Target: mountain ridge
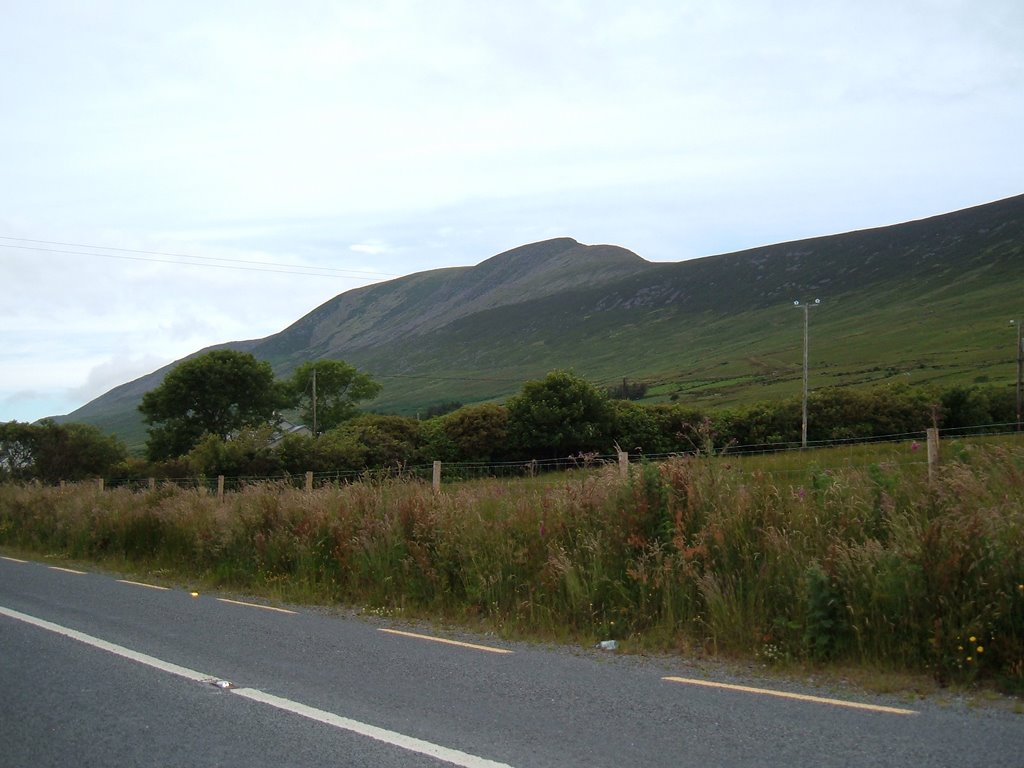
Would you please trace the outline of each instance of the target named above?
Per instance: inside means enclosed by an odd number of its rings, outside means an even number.
[[[249,351],[284,375],[307,358],[340,357],[373,374],[385,387],[373,408],[407,413],[444,400],[478,401],[502,398],[553,367],[571,368],[608,383],[628,376],[650,382],[656,397],[741,399],[744,386],[773,397],[793,373],[800,340],[793,338],[792,302],[822,295],[829,309],[816,311],[815,326],[843,341],[848,363],[819,366],[839,384],[858,383],[858,371],[907,367],[950,366],[949,376],[968,377],[972,365],[1002,365],[994,336],[981,324],[1012,307],[1015,296],[1024,295],[1024,194],[996,202],[900,224],[781,243],[679,262],[649,262],[630,250],[615,245],[584,245],[571,238],[557,238],[512,248],[472,266],[430,270],[338,294],[275,335],[213,346]],[[142,422],[132,406],[178,362],[116,388],[66,416],[139,438]],[[933,346],[962,337],[962,343],[981,351],[936,357]],[[863,328],[875,328],[882,347],[864,346]],[[951,326],[940,335],[924,326],[925,320]]]

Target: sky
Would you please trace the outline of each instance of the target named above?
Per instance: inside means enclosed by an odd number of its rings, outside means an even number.
[[[430,0],[236,1],[0,1],[0,422],[68,413],[112,388],[212,344],[274,334],[341,292],[435,267],[470,266],[518,245],[560,236],[627,247],[650,261],[677,261],[791,240],[904,222],[1024,193],[1024,4],[1017,0],[630,0]]]

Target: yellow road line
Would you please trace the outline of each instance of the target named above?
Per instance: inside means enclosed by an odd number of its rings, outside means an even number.
[[[117,581],[120,583],[137,586],[143,587],[156,590],[168,591],[170,588],[162,586],[150,584],[135,581],[119,579]]]
[[[432,636],[385,628],[380,628],[379,631],[391,634],[434,642],[488,652],[498,654],[511,654],[513,651],[505,649],[463,642]]]
[[[904,715],[916,715],[920,713],[913,710],[828,698],[809,695],[709,681],[677,677],[663,677],[664,681],[756,694],[772,696],[800,701],[893,714]]]
[[[48,566],[50,569],[64,572],[79,575],[86,575],[87,572],[82,571],[64,567],[54,566]]]
[[[28,562],[28,561],[12,557],[6,556],[0,556],[0,559],[7,560],[12,562],[21,563],[23,564]]]
[[[294,615],[296,612],[290,610],[264,605],[228,599],[226,598],[217,598],[218,601],[231,604],[257,608],[265,610]]]

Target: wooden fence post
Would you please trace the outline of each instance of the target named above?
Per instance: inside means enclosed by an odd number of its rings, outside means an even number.
[[[104,480],[102,477],[97,479],[97,489],[101,494],[104,490]]]
[[[218,475],[217,496],[219,501],[223,502],[224,497],[225,477],[222,475]]]
[[[152,491],[156,489],[156,479],[155,477],[152,477],[148,478],[148,486],[150,491]]]
[[[305,474],[305,490],[310,493],[313,489],[313,476],[315,474],[311,471],[307,471]]]
[[[433,489],[435,492],[439,492],[441,488],[441,481],[442,461],[433,461]]]
[[[939,431],[935,428],[927,428],[927,451],[928,471],[929,481],[934,480],[939,464]]]
[[[624,481],[628,476],[629,458],[628,453],[619,450],[618,454],[619,470],[620,476]]]

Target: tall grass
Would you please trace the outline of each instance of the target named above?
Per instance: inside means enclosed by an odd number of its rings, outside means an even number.
[[[555,481],[474,481],[450,485],[436,494],[426,482],[382,480],[323,487],[309,492],[271,483],[253,484],[219,499],[206,490],[163,486],[141,493],[83,485],[63,489],[10,485],[0,487],[0,545],[147,571],[167,571],[178,579],[262,592],[291,600],[341,602],[484,623],[508,634],[587,639],[613,637],[647,648],[700,647],[709,652],[822,662],[862,663],[933,673],[939,681],[991,678],[1014,690],[1024,689],[1024,450],[1014,446],[965,445],[931,482],[919,465],[871,464],[822,471],[694,456],[632,466],[625,481],[614,467],[574,472]]]

